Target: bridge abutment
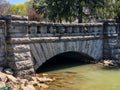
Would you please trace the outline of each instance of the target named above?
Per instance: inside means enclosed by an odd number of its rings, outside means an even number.
[[[23,78],[27,76],[28,75],[35,75],[35,74],[32,58],[30,50],[29,40],[30,41],[28,37],[27,37],[25,32],[27,32],[26,23],[27,22],[23,22],[22,25],[26,25],[22,27],[21,26],[21,25],[19,22],[15,23],[15,27],[11,21],[13,21],[9,19],[7,20],[6,21],[6,30],[5,34],[6,32],[5,38],[6,42],[5,40],[6,47],[5,45],[6,48],[5,53],[6,51],[5,56],[5,58],[7,62],[6,65],[9,65],[5,67],[10,67],[14,72],[14,74],[15,76]],[[23,42],[24,40],[24,44]],[[26,42],[28,43],[25,43]]]
[[[120,40],[119,36],[120,30],[119,26],[120,28],[120,23],[116,23],[106,22],[103,24],[103,58],[106,59],[120,60],[120,43],[119,45]]]

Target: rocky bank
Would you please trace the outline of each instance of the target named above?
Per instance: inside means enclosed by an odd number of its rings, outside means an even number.
[[[49,82],[53,82],[55,79],[50,78],[48,75],[49,74],[42,74],[41,77],[38,77],[37,75],[33,77],[27,76],[26,75],[25,79],[22,79],[18,77],[14,77],[13,75],[13,71],[9,68],[5,69],[2,68],[4,67],[0,67],[0,89],[7,87],[9,87],[13,90],[37,90],[38,87],[39,89],[40,90],[45,90],[43,89],[50,87],[44,83]]]

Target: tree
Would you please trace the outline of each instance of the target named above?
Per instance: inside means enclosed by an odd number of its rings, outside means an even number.
[[[62,20],[68,21],[72,21],[71,20],[73,16],[72,14],[73,10],[72,11],[73,7],[74,3],[73,4],[74,0],[68,0],[70,1],[66,0],[62,0],[64,1],[58,0],[41,0],[39,1],[34,1],[35,3],[34,2],[34,7],[37,12],[37,13],[42,14],[43,14],[44,18],[48,18],[50,21],[57,22],[62,22]]]
[[[28,13],[32,8],[33,10],[33,2],[35,1],[32,0],[30,0],[24,3],[24,4],[26,7]]]
[[[30,9],[28,13],[28,16],[29,20],[34,21],[40,21],[41,19],[41,15],[37,14],[35,10],[34,9]]]
[[[77,19],[79,24],[80,23],[84,21],[82,20],[85,20],[85,18],[93,17],[95,19],[99,18],[104,19],[113,19],[115,16],[118,17],[120,12],[120,0],[34,0],[34,7],[37,12],[37,13],[42,14],[43,14],[44,18],[48,18],[51,21],[58,22],[67,21],[71,22]]]
[[[83,16],[93,16],[95,14],[95,10],[94,9],[96,8],[103,7],[104,1],[105,0],[77,0],[76,2],[76,6],[77,14],[78,22],[81,23],[83,18],[85,17]]]
[[[9,14],[9,8],[11,5],[5,0],[0,0],[0,14],[3,15]]]
[[[41,19],[46,20],[44,21],[48,20],[48,7],[45,0],[39,0],[41,1],[37,0],[34,0],[33,7],[35,9],[36,13],[40,15],[41,17]]]
[[[120,23],[120,1],[120,0],[115,0],[115,8],[116,18],[118,18]]]
[[[24,4],[20,4],[18,5],[14,5],[9,8],[10,14],[21,15],[22,16],[26,16],[27,14],[27,10],[25,5]]]
[[[115,9],[115,4],[114,0],[105,0],[104,5],[103,7],[98,8],[94,9],[96,10],[96,15],[98,18],[105,19],[112,19],[116,16]]]
[[[48,8],[47,14],[49,19],[55,21],[55,23],[57,19],[57,22],[62,22],[62,16],[63,12],[62,14],[63,6],[62,1],[60,0],[47,0],[46,2],[47,10]],[[53,10],[53,11],[52,12],[52,10]]]
[[[44,13],[44,16],[49,18],[52,21],[62,22],[62,20],[68,21],[70,22],[76,20],[74,19],[78,19],[78,22],[81,23],[83,18],[83,16],[87,15],[86,14],[83,9],[85,8],[89,8],[90,10],[88,11],[92,11],[90,13],[94,11],[93,8],[97,7],[98,6],[103,5],[103,0],[37,0],[37,1],[35,0],[35,2],[34,6],[35,10],[39,13]]]

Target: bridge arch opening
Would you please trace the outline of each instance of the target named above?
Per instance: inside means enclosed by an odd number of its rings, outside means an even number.
[[[72,67],[80,65],[88,64],[93,63],[95,63],[95,59],[87,54],[80,52],[68,51],[70,52],[59,53],[61,54],[56,55],[48,60],[41,66],[36,70],[37,73],[42,72],[52,71],[60,69]]]

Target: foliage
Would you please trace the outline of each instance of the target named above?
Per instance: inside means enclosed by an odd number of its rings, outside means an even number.
[[[47,18],[51,21],[58,22],[62,22],[63,20],[71,22],[75,20],[75,19],[79,19],[78,20],[79,23],[83,21],[82,20],[83,16],[89,16],[88,13],[86,15],[85,10],[83,10],[84,8],[88,9],[89,7],[89,14],[95,10],[92,9],[98,6],[102,6],[103,4],[103,0],[90,0],[92,1],[88,0],[61,0],[63,1],[59,0],[36,0],[38,1],[34,0],[34,7],[37,12],[37,13],[42,14],[43,14],[45,18]]]
[[[78,19],[78,22],[81,23],[82,22],[82,18],[86,17],[85,18],[87,17],[85,16],[89,17],[90,16],[94,16],[95,14],[95,8],[103,7],[104,1],[105,0],[77,0],[76,4],[77,2],[77,6],[76,9],[78,10],[77,13],[78,17],[77,15]]]
[[[116,18],[119,18],[120,21],[120,0],[115,0],[115,8]]]
[[[25,7],[26,5],[27,12],[29,12],[29,10],[33,9],[33,0],[30,0],[24,3]]]
[[[9,8],[10,14],[19,15],[23,16],[27,15],[27,10],[25,5],[24,4],[20,4],[18,5],[14,5]]]
[[[13,89],[9,86],[4,86],[6,87],[0,88],[0,90],[11,90]]]
[[[40,2],[37,0],[38,1],[34,0],[33,7],[35,9],[36,13],[38,13],[41,17],[41,19],[44,19],[42,18],[47,19],[48,13],[48,8],[47,8],[45,0],[40,0]]]
[[[113,0],[105,0],[104,6],[100,8],[97,8],[96,11],[96,15],[98,18],[105,19],[112,19],[116,16],[115,9],[115,4]]]
[[[21,16],[28,15],[29,19],[32,20],[36,20],[40,21],[40,20],[56,22],[60,22],[60,23],[64,21],[65,22],[73,22],[77,20],[79,23],[89,21],[95,19],[109,19],[120,18],[120,0],[30,0],[23,4],[15,5],[11,5],[5,0],[0,0],[0,13],[3,15],[8,14],[23,15]]]

